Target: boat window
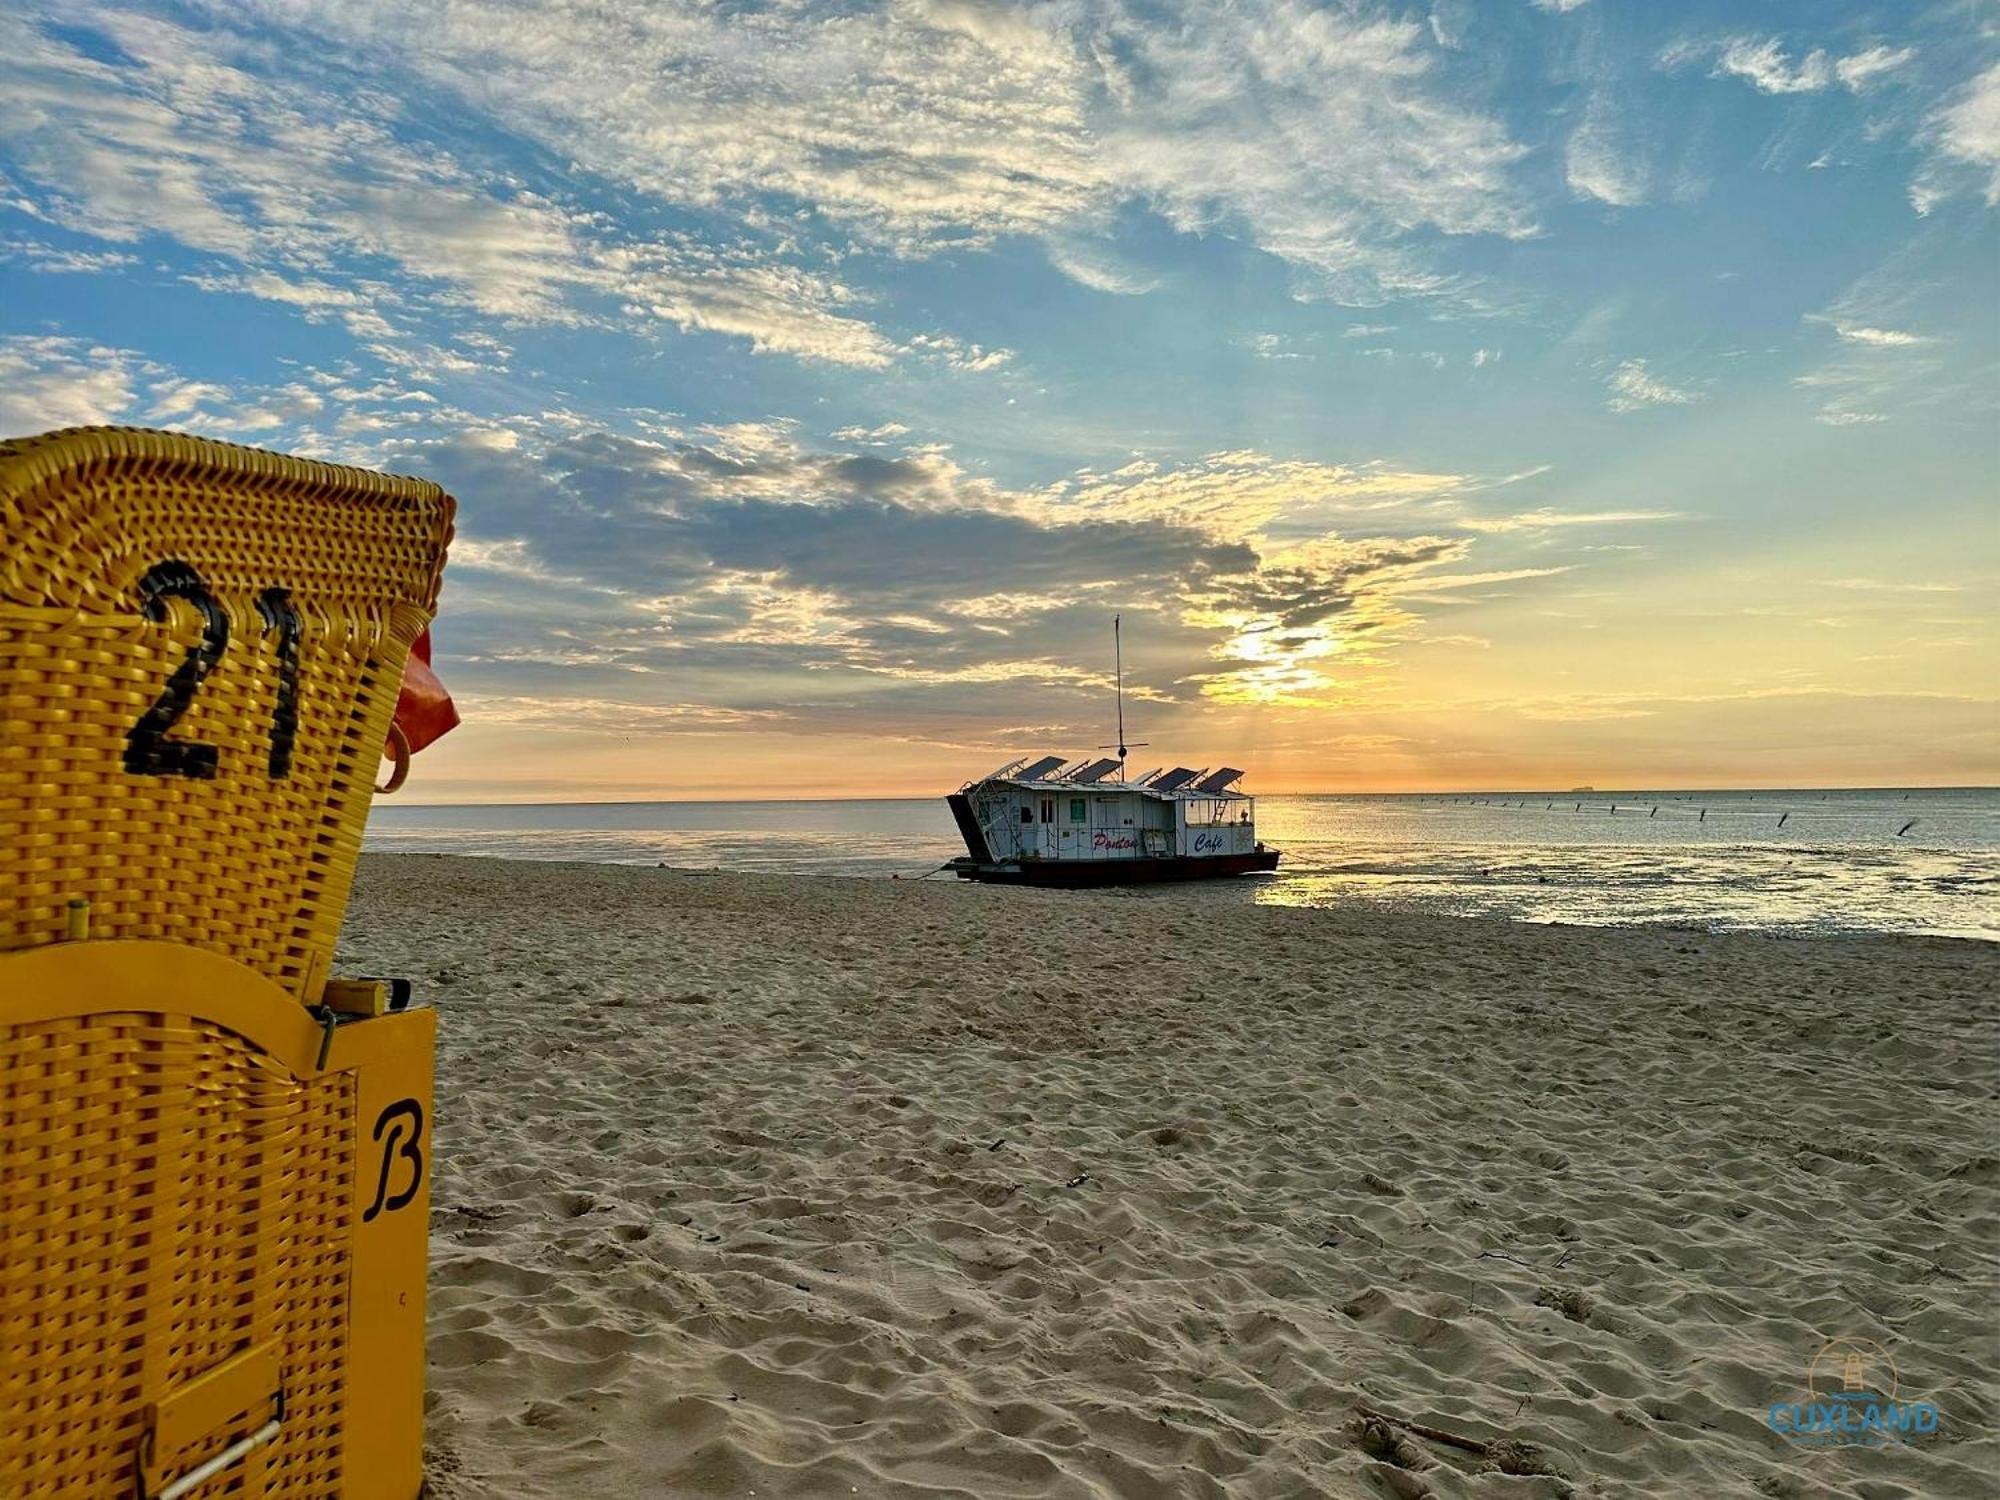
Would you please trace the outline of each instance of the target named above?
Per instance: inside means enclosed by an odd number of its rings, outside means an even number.
[[[1082,823],[1087,821],[1087,801],[1083,798],[1071,798],[1069,805],[1069,821],[1073,823]]]
[[[1041,822],[1045,824],[1052,823],[1055,819],[1055,803],[1053,798],[1046,798],[1041,800]]]
[[[1034,819],[1032,808],[1024,804],[1021,808],[1021,821],[1024,823],[1032,823]]]

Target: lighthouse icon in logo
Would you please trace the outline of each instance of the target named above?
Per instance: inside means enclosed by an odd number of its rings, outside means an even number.
[[[1808,1399],[1831,1400],[1849,1403],[1865,1401],[1893,1401],[1897,1394],[1898,1374],[1894,1360],[1882,1346],[1868,1339],[1838,1338],[1821,1347],[1808,1372]]]
[[[1843,1362],[1840,1394],[1844,1396],[1864,1393],[1868,1390],[1865,1381],[1865,1360],[1859,1349],[1850,1347]]]
[[[1883,1347],[1867,1339],[1839,1338],[1826,1343],[1813,1361],[1808,1374],[1808,1398],[1852,1403],[1860,1401],[1893,1401],[1897,1394],[1898,1374],[1894,1360]]]

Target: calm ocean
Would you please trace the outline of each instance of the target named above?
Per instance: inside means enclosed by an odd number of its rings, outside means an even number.
[[[1969,789],[1334,796],[1263,796],[1258,799],[1259,835],[1287,851],[1278,875],[1146,890],[1145,899],[1377,906],[1577,924],[1671,924],[1716,929],[1916,932],[2000,939],[2000,788]],[[917,876],[962,852],[942,799],[552,804],[427,807],[378,802],[367,832],[369,849],[868,877]]]

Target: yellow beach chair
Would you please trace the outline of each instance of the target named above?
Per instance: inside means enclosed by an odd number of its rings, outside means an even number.
[[[177,435],[99,427],[0,444],[0,1498],[201,1500],[228,1495],[410,1500],[422,1490],[423,1339],[434,1018],[385,984],[328,981],[330,963],[406,655],[434,611],[454,503],[435,485]]]

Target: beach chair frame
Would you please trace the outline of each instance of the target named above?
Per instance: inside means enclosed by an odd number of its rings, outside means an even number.
[[[434,1012],[405,1009],[408,987],[327,977],[407,653],[434,611],[454,503],[435,485],[176,435],[127,429],[77,429],[0,445],[0,1495],[10,1500],[198,1500],[227,1495],[309,1500],[409,1500],[420,1493]]]
[[[244,1495],[413,1498],[422,1486],[423,1352],[435,1012],[416,1010],[347,1019],[308,1012],[268,979],[227,958],[175,943],[116,941],[56,944],[0,956],[0,1060],[8,1125],[0,1141],[0,1385],[0,1495],[173,1498],[172,1485],[242,1442],[233,1469]]]

